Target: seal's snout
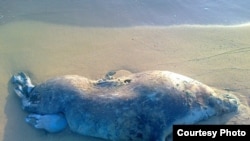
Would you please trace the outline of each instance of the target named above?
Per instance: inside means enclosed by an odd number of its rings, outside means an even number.
[[[209,106],[214,107],[216,110],[217,108],[217,114],[219,115],[225,113],[233,112],[237,111],[240,103],[238,99],[234,96],[229,94],[222,94],[222,95],[217,97],[211,96],[209,99]]]
[[[223,104],[225,108],[225,109],[227,112],[236,111],[238,110],[238,107],[240,103],[238,98],[232,95],[228,94],[224,94],[223,97]]]

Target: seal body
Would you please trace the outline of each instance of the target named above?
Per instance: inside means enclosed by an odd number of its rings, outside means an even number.
[[[28,89],[29,91],[25,93],[23,88],[15,90],[18,95],[25,95],[22,97],[23,103],[23,109],[33,114],[27,118],[27,122],[36,115],[61,115],[71,130],[83,135],[92,136],[114,141],[165,141],[166,137],[170,135],[172,131],[172,125],[177,124],[194,124],[200,121],[208,119],[209,117],[231,112],[237,111],[238,105],[239,104],[237,98],[227,93],[218,93],[213,89],[202,83],[182,75],[167,71],[148,71],[117,78],[103,79],[95,81],[80,76],[72,75],[58,77],[50,79],[43,83]],[[40,117],[35,120],[44,121]],[[23,81],[21,87],[26,84]],[[65,125],[63,121],[61,125]],[[32,125],[36,126],[36,122]]]

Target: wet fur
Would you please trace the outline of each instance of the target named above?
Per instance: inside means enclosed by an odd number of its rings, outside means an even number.
[[[90,80],[84,77],[73,75],[59,77],[53,78],[36,86],[32,90],[24,99],[29,102],[22,106],[25,111],[42,115],[61,114],[65,118],[70,129],[73,131],[83,135],[92,136],[115,141],[164,141],[166,137],[172,133],[172,124],[193,124],[213,116],[219,115],[230,112],[237,111],[238,105],[238,101],[236,97],[227,93],[219,94],[209,87],[195,80],[178,74],[166,71],[148,71],[130,75],[125,77],[96,80]]]

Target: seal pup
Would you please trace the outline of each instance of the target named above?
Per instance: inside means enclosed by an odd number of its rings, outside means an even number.
[[[208,86],[198,81],[182,75],[167,71],[146,71],[118,78],[114,78],[115,72],[109,72],[104,78],[97,80],[92,80],[76,75],[69,75],[53,78],[37,85],[33,85],[29,77],[23,72],[17,74],[12,77],[12,81],[14,85],[14,91],[22,101],[22,108],[30,114],[26,117],[26,122],[39,129],[44,129],[50,132],[60,132],[68,126],[72,131],[83,135],[96,137],[114,141],[164,141],[172,132],[172,125],[177,124],[194,124],[200,121],[203,121],[211,117],[237,111],[239,102],[235,96],[228,93],[218,93]]]

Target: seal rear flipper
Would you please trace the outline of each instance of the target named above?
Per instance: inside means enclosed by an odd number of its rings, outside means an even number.
[[[31,92],[35,86],[35,85],[32,84],[31,79],[23,72],[18,73],[17,75],[13,75],[12,78],[12,80],[11,80],[13,84],[21,89],[23,94],[26,96],[28,96]]]
[[[43,129],[51,133],[59,132],[65,129],[67,125],[67,122],[64,116],[65,115],[59,114],[51,114],[43,115],[35,114],[31,114],[25,119],[27,123],[31,124],[33,126],[38,129]]]

